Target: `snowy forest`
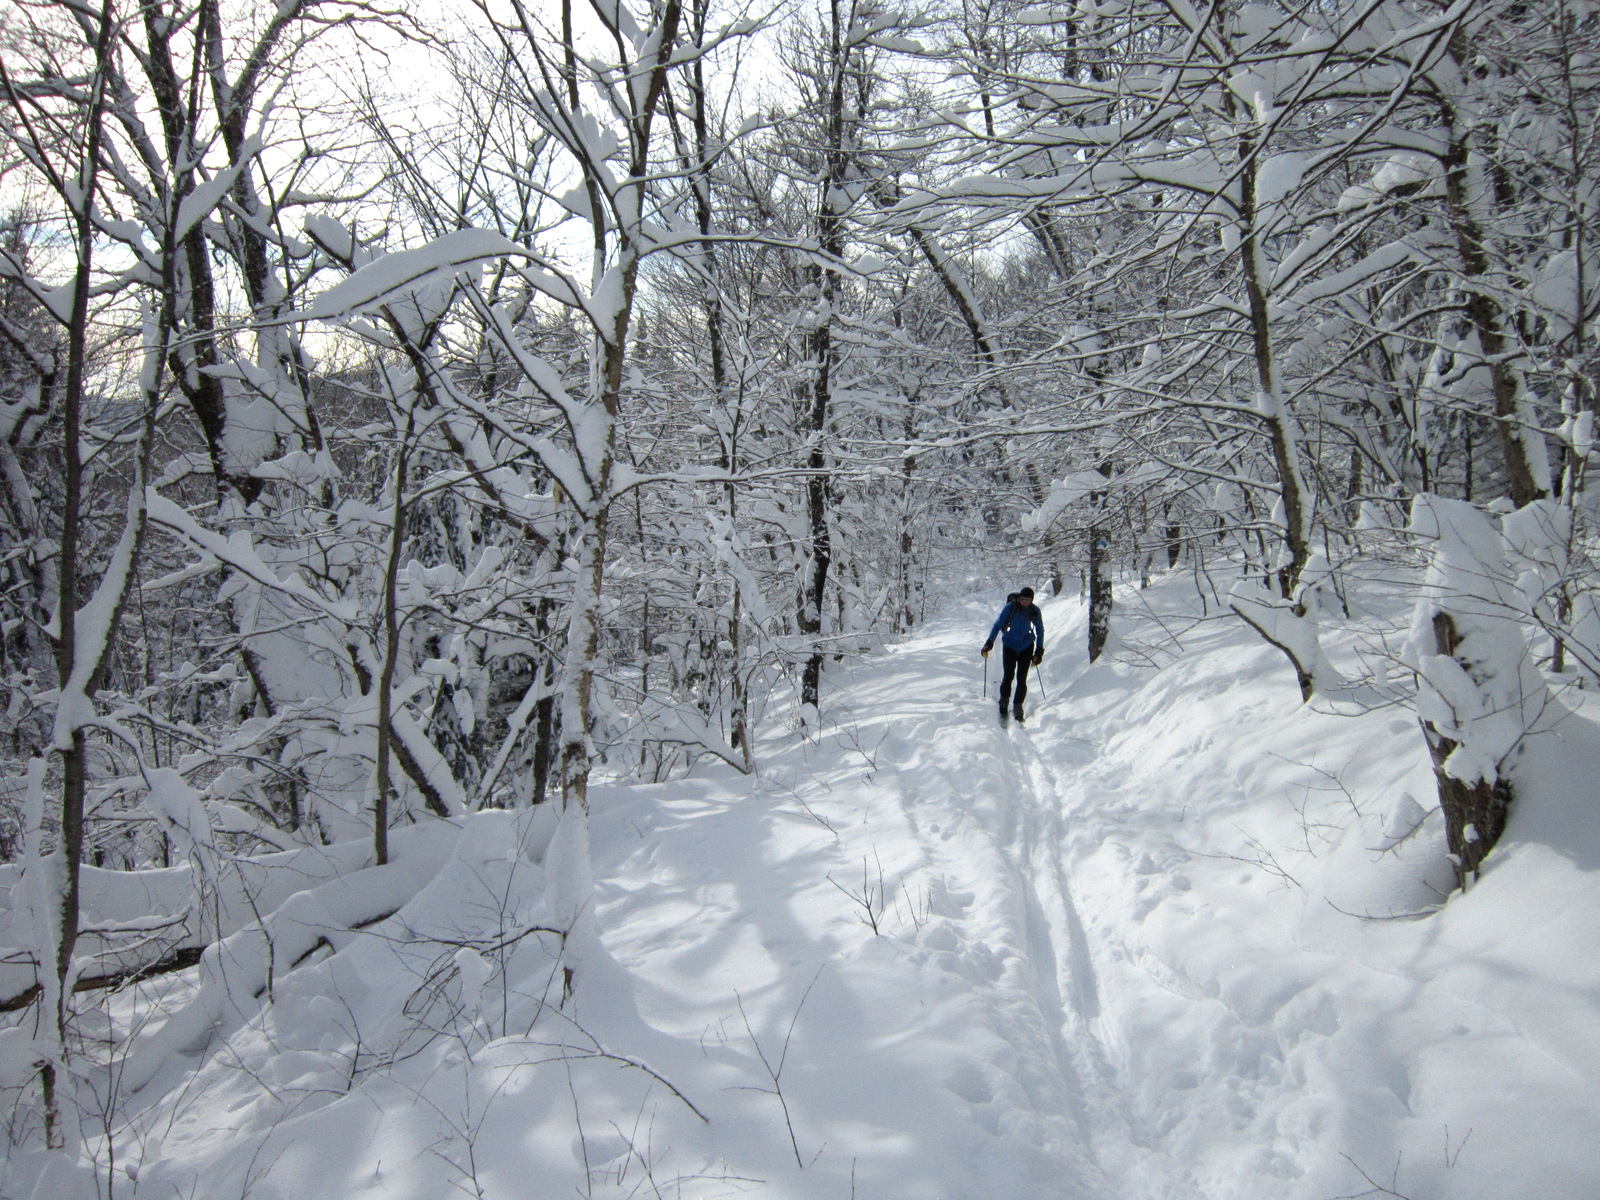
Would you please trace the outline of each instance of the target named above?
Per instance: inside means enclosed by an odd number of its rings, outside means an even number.
[[[556,1197],[1190,1200],[1593,1197],[1600,1185],[1600,500],[1589,479],[1600,394],[1600,4],[1592,0],[829,0],[793,5],[721,0],[0,0],[0,1198]],[[1007,593],[1032,585],[1046,629],[1023,727],[996,725],[997,663],[978,654]]]

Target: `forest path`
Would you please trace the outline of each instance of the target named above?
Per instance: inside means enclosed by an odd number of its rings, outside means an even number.
[[[1445,864],[1436,828],[1376,850],[1433,776],[1413,720],[1385,710],[1349,718],[1301,705],[1283,657],[1236,621],[1195,619],[1200,599],[1176,584],[1120,596],[1123,644],[1091,667],[1082,663],[1083,609],[1069,598],[1046,602],[1047,676],[1027,727],[1000,728],[977,654],[999,596],[964,604],[895,645],[828,670],[821,735],[803,737],[775,711],[765,715],[757,776],[708,762],[670,781],[598,783],[591,793],[596,926],[608,953],[586,958],[572,1002],[551,1011],[552,960],[530,940],[503,961],[502,1005],[462,1006],[460,1030],[414,1043],[407,995],[446,1005],[463,992],[431,986],[437,950],[501,937],[509,911],[539,915],[540,869],[522,853],[541,814],[484,813],[470,819],[457,852],[402,917],[291,973],[268,1010],[199,1060],[176,1054],[149,1144],[130,1134],[119,1159],[142,1162],[139,1195],[440,1197],[462,1190],[470,1166],[485,1195],[760,1197],[764,1200],[1305,1200],[1372,1193],[1373,1179],[1411,1197],[1593,1196],[1600,1173],[1600,837],[1591,812],[1600,723],[1580,713],[1530,748],[1512,825],[1483,881],[1428,920],[1358,921],[1350,911],[1406,913],[1425,905]]]
[[[1068,812],[1083,814],[1103,798],[1100,743],[1075,732],[1076,719],[1105,707],[1092,693],[1076,697],[1072,686],[1083,675],[1081,609],[1065,601],[1050,607],[1069,618],[1046,639],[1053,656],[1052,676],[1031,675],[1027,724],[1000,725],[997,712],[998,662],[991,660],[986,689],[978,649],[993,613],[976,603],[936,621],[834,683],[840,689],[830,716],[842,732],[834,735],[872,767],[872,782],[897,800],[921,866],[913,874],[936,883],[931,915],[944,918],[917,932],[918,945],[980,987],[983,1028],[994,1040],[982,1067],[985,1078],[953,1088],[971,1101],[1003,1108],[1045,1158],[1058,1161],[1054,1187],[1072,1178],[1074,1196],[1154,1194],[1181,1199],[1197,1195],[1183,1171],[1151,1147],[1151,1131],[1138,1128],[1108,1047],[1094,952],[1073,894]]]
[[[1434,784],[1413,718],[1383,709],[1351,715],[1299,704],[1282,657],[1232,620],[1196,620],[1194,599],[1173,579],[1147,592],[1123,590],[1120,629],[1146,637],[1089,667],[1083,660],[1084,609],[1067,598],[1046,603],[1046,689],[1031,692],[1027,726],[1001,729],[976,654],[996,610],[973,604],[859,667],[843,698],[907,733],[886,738],[876,777],[898,790],[929,868],[974,898],[947,933],[956,946],[995,946],[1004,966],[978,1006],[1013,1056],[990,1055],[991,1069],[1018,1082],[1038,1123],[1073,1141],[1083,1196],[1093,1184],[1121,1200],[1284,1197],[1306,1200],[1374,1192],[1376,1179],[1409,1196],[1593,1195],[1595,1130],[1596,928],[1585,907],[1600,887],[1600,845],[1590,803],[1600,742],[1593,703],[1527,745],[1516,812],[1491,872],[1428,921],[1358,919],[1429,910],[1450,885],[1437,824],[1397,846],[1387,832]],[[1328,634],[1324,649],[1347,656],[1360,632]]]
[[[1592,971],[1493,913],[1531,913],[1572,942],[1594,943],[1583,905],[1600,879],[1568,803],[1600,757],[1600,733],[1581,720],[1537,748],[1504,867],[1434,921],[1361,921],[1349,913],[1410,913],[1430,904],[1444,868],[1434,830],[1382,851],[1386,827],[1433,783],[1414,720],[1382,710],[1351,718],[1302,705],[1282,656],[1236,621],[1212,619],[1187,579],[1174,576],[1147,590],[1120,593],[1122,644],[1091,667],[1083,661],[1084,608],[1070,597],[1043,603],[1048,651],[1026,727],[1001,728],[978,654],[1000,596],[960,604],[897,644],[828,669],[820,737],[804,738],[769,713],[755,779],[712,765],[671,783],[609,787],[595,806],[599,915],[606,942],[628,973],[648,1025],[698,1050],[705,1029],[743,1087],[762,1086],[744,1016],[769,1048],[795,1030],[784,1090],[805,1162],[773,1196],[1029,1200],[1326,1200],[1395,1174],[1405,1195],[1494,1197],[1519,1193],[1518,1176],[1549,1178],[1546,1194],[1567,1195],[1590,1166],[1526,1150],[1530,1103],[1567,1146],[1586,1144],[1595,1109],[1563,1062],[1587,1063]],[[786,1136],[774,1154],[769,1111],[722,1109],[707,1137],[723,1156],[770,1181],[797,1163]],[[1501,1088],[1471,1084],[1484,1062],[1460,1051],[1474,1037],[1493,1052]]]
[[[1133,1195],[1192,1196],[1139,1142],[1103,1039],[1102,987],[1064,856],[1069,800],[1097,758],[1093,744],[1070,732],[1067,672],[1030,697],[1030,725],[1002,728],[977,650],[994,616],[987,603],[973,602],[937,619],[903,641],[827,673],[821,736],[801,740],[771,721],[755,781],[719,767],[698,768],[687,781],[610,789],[595,806],[600,889],[598,911],[607,944],[631,975],[645,1020],[679,1039],[711,1032],[717,1049],[748,1058],[743,1012],[728,1020],[734,991],[757,1034],[772,1040],[798,1012],[788,1100],[807,1165],[796,1195],[832,1196],[831,1170],[845,1195],[1036,1200],[1122,1200]],[[1058,645],[1073,646],[1077,605],[1053,605],[1069,618]],[[1128,1191],[1129,1170],[1162,1184]]]

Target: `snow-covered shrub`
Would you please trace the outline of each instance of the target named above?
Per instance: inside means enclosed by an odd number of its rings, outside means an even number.
[[[1585,538],[1575,509],[1559,500],[1546,497],[1505,515],[1501,526],[1518,578],[1518,584],[1528,613],[1554,641],[1553,670],[1562,671],[1569,657],[1589,679],[1600,679],[1600,623],[1597,618],[1594,576],[1582,551]]]
[[[1530,652],[1517,575],[1510,566],[1505,540],[1486,515],[1464,502],[1422,493],[1413,502],[1410,531],[1434,544],[1403,658],[1419,675],[1418,713],[1434,764],[1449,851],[1462,887],[1475,879],[1482,861],[1501,836],[1515,792],[1515,766],[1525,740],[1545,710],[1548,690]]]

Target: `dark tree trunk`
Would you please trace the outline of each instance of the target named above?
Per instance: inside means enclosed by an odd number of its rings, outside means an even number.
[[[1512,501],[1518,508],[1548,495],[1535,472],[1527,440],[1544,437],[1538,429],[1524,429],[1519,410],[1521,376],[1508,347],[1501,308],[1486,286],[1477,282],[1492,272],[1485,228],[1469,201],[1469,137],[1454,110],[1448,105],[1441,105],[1450,135],[1444,166],[1446,211],[1454,235],[1468,289],[1464,309],[1478,336],[1479,347],[1490,376],[1494,419]],[[1471,72],[1472,49],[1463,44],[1463,35],[1459,30],[1450,43],[1449,53],[1463,72]]]
[[[895,625],[896,633],[911,631],[916,618],[913,577],[915,549],[911,518],[912,514],[913,479],[916,461],[915,455],[907,454],[903,457],[900,502],[899,574],[900,606]],[[903,435],[908,445],[915,439],[914,405],[917,397],[914,393],[908,399],[903,425]]]
[[[696,58],[684,77],[693,134],[692,148],[682,143],[670,94],[666,100],[686,172],[693,184],[703,272],[708,276],[702,307],[707,331],[712,385],[717,401],[730,420],[720,440],[719,466],[730,474],[739,468],[738,441],[741,429],[741,413],[729,389],[723,298],[714,230],[712,165],[717,151],[708,120],[709,103],[702,59]],[[727,628],[729,695],[729,741],[731,748],[741,753],[746,771],[754,769],[749,730],[749,707],[742,653],[743,599],[738,574],[733,571]],[[699,48],[705,44],[710,0],[693,0],[690,11],[690,42]],[[730,529],[738,527],[737,485],[725,482],[723,492]]]
[[[1112,582],[1107,572],[1107,540],[1100,526],[1092,526],[1088,533],[1089,578],[1088,583],[1089,616],[1088,627],[1088,658],[1090,662],[1096,661],[1104,649],[1109,633],[1110,618],[1113,605],[1113,591]]]
[[[540,663],[535,663],[535,680],[541,680],[547,693],[535,704],[533,753],[531,767],[532,776],[531,803],[537,805],[545,802],[548,792],[549,773],[559,735],[556,696],[553,691],[557,676],[555,656],[551,653]],[[550,630],[550,618],[553,605],[549,598],[541,598],[535,611],[535,627],[541,642],[547,641]]]
[[[67,361],[62,399],[62,519],[57,578],[55,659],[63,703],[71,703],[70,688],[77,687],[86,701],[97,692],[126,593],[124,585],[104,637],[79,646],[76,616],[86,581],[81,580],[80,541],[83,531],[84,440],[83,429],[95,233],[93,210],[99,175],[105,93],[111,81],[112,4],[102,4],[94,46],[95,71],[89,84],[82,155],[70,190],[63,170],[61,193],[70,208],[75,258],[72,305],[67,323]],[[55,854],[61,865],[53,899],[56,905],[55,962],[38,962],[40,978],[53,974],[54,1011],[41,1014],[52,1035],[59,1062],[46,1058],[39,1066],[47,1148],[59,1149],[66,1145],[60,1110],[58,1066],[66,1064],[71,966],[80,930],[80,881],[88,771],[87,742],[80,712],[70,712],[70,741],[53,747],[61,756],[59,839]],[[148,459],[152,408],[146,414],[134,484],[141,484]],[[5,85],[15,107],[16,99],[8,78]],[[97,658],[80,662],[80,655],[92,652]]]
[[[815,710],[819,700],[821,671],[824,655],[820,642],[827,581],[832,559],[826,444],[838,351],[833,334],[834,314],[839,292],[838,274],[822,262],[813,269],[820,317],[808,340],[809,356],[815,367],[805,428],[810,440],[806,496],[807,518],[806,577],[803,581],[798,629],[811,643],[811,650],[802,670],[801,704]],[[845,246],[845,215],[841,198],[851,165],[846,97],[851,78],[850,48],[846,43],[846,19],[838,0],[832,0],[824,100],[826,105],[825,168],[820,184],[817,221],[819,247],[828,261],[841,260]]]
[[[392,690],[400,643],[400,624],[397,609],[397,583],[403,540],[410,441],[414,432],[414,411],[413,405],[395,460],[388,553],[384,576],[382,617],[384,656],[378,681],[376,771],[373,823],[373,843],[374,863],[381,866],[388,862],[387,836],[391,782],[390,767],[393,736],[392,725]]]
[[[1515,798],[1512,783],[1502,775],[1492,784],[1480,779],[1470,784],[1449,775],[1443,765],[1459,744],[1441,733],[1433,723],[1422,720],[1421,725],[1429,747],[1446,829],[1447,846],[1455,871],[1458,886],[1464,888],[1477,878],[1481,863],[1503,834],[1510,806]],[[1450,615],[1438,612],[1432,620],[1437,654],[1454,656],[1462,640]]]
[[[1107,641],[1113,601],[1112,581],[1108,573],[1109,537],[1104,522],[1107,500],[1106,492],[1093,492],[1088,500],[1096,516],[1087,533],[1089,619],[1088,624],[1088,658],[1091,663],[1098,659]],[[1114,463],[1108,459],[1096,465],[1097,471],[1109,481],[1114,471]]]

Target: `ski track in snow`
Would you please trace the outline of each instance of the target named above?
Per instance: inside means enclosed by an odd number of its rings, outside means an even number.
[[[947,627],[894,650],[850,681],[834,680],[846,695],[832,714],[868,752],[853,752],[860,765],[812,775],[835,794],[808,804],[841,832],[837,841],[819,830],[832,870],[813,868],[811,903],[836,910],[822,924],[840,931],[823,941],[858,951],[875,964],[887,953],[890,969],[920,969],[928,992],[957,991],[941,1003],[962,1009],[949,1046],[968,1053],[925,1055],[947,1100],[967,1107],[963,1171],[921,1146],[914,1156],[940,1164],[912,1194],[1017,1196],[1106,1197],[1116,1195],[1096,1160],[1094,1142],[1105,1120],[1106,1071],[1092,1031],[1098,1003],[1092,967],[1060,862],[1061,820],[1051,769],[1029,742],[1033,731],[999,729],[988,704],[972,694],[973,642],[969,630]],[[827,875],[859,893],[858,859],[867,856],[868,887],[876,887],[879,862],[887,889],[900,885],[883,920],[883,937],[875,940]],[[892,1013],[886,1040],[941,1033],[942,1021],[916,1022],[896,1032]],[[852,983],[859,960],[849,950],[822,970]],[[620,939],[610,939],[630,968],[647,976],[653,971],[648,950],[633,961]],[[929,916],[918,931],[910,912],[926,902]],[[858,777],[854,786],[828,783],[833,774]],[[944,1113],[933,1129],[946,1133],[954,1122]],[[767,772],[783,777],[784,762],[767,763]],[[781,893],[766,907],[784,907]],[[791,811],[781,820],[805,821]]]
[[[1029,724],[998,727],[992,679],[984,697],[971,698],[973,630],[983,625],[981,609],[939,624],[893,654],[882,681],[856,686],[856,703],[895,715],[903,709],[908,675],[917,682],[912,694],[942,696],[946,700],[920,719],[907,741],[911,747],[941,747],[944,755],[955,754],[955,770],[914,750],[891,767],[909,823],[934,873],[987,901],[991,944],[1003,945],[1009,968],[997,984],[1015,989],[1011,1004],[994,1008],[997,1031],[1014,1052],[1018,1079],[1032,1111],[1049,1120],[1061,1147],[1063,1196],[1124,1196],[1130,1170],[1158,1189],[1156,1194],[1177,1198],[1196,1195],[1177,1167],[1151,1146],[1151,1133],[1136,1123],[1103,1039],[1100,991],[1087,932],[1074,901],[1068,872],[1067,810],[1082,809],[1100,755],[1095,741],[1073,734],[1064,704],[1049,701],[1049,681],[1031,683]],[[1072,646],[1071,634],[1055,630],[1055,646]],[[1066,694],[1071,679],[1056,682]]]
[[[833,877],[857,888],[856,861],[866,855],[870,887],[882,859],[887,887],[902,886],[885,919],[883,942],[900,966],[924,969],[924,994],[956,985],[965,1022],[957,1038],[925,1055],[948,1099],[966,1103],[964,1115],[943,1114],[935,1128],[967,1123],[963,1172],[946,1162],[928,1176],[926,1189],[866,1193],[882,1195],[1085,1197],[1129,1196],[1129,1182],[1165,1198],[1201,1195],[1154,1145],[1155,1136],[1135,1119],[1102,1036],[1101,1000],[1088,933],[1074,903],[1066,862],[1066,809],[1087,804],[1080,782],[1099,757],[1092,741],[1074,735],[1035,683],[1030,699],[1032,724],[1001,728],[996,719],[991,679],[988,699],[980,697],[976,631],[986,622],[976,610],[936,623],[919,636],[831,680],[839,695],[828,717],[846,731],[824,735],[822,749],[802,750],[799,770],[781,753],[764,764],[765,772],[814,793],[806,806],[834,824],[840,839],[823,838]],[[838,889],[815,886],[821,865],[813,867],[813,902],[836,909],[826,947],[875,949]],[[647,977],[659,966],[659,943],[631,953],[626,938],[609,938],[629,968]],[[843,744],[865,771],[832,763],[818,771],[830,742]],[[851,978],[858,963],[848,951],[823,971]],[[928,894],[931,918],[919,930],[906,913]],[[894,1038],[922,1037],[939,1023],[912,1020]],[[633,876],[633,866],[619,863],[617,875]],[[918,1156],[941,1162],[924,1146]],[[786,820],[803,820],[793,805]]]

